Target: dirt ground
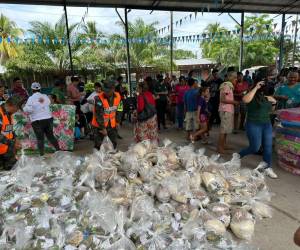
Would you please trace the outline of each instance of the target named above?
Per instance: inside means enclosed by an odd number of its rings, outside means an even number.
[[[271,205],[274,211],[272,219],[265,219],[261,221],[257,221],[255,228],[255,235],[253,238],[252,243],[263,250],[292,250],[300,249],[293,242],[293,235],[295,231],[300,225],[300,176],[295,176],[278,167],[276,163],[276,154],[274,151],[273,158],[273,166],[274,170],[280,178],[276,180],[267,179],[270,189],[274,194]],[[231,154],[238,151],[247,145],[247,140],[244,133],[240,131],[240,133],[232,135],[229,140],[230,146],[232,146],[234,150],[228,152],[228,154],[222,157],[227,160],[231,158]],[[182,131],[177,131],[174,127],[161,132],[160,137],[161,141],[165,138],[167,138],[179,145],[185,145],[188,143],[185,138],[185,133]],[[129,145],[133,143],[133,133],[131,125],[126,125],[119,131],[123,138],[124,139],[118,141],[118,148],[121,150],[126,150]],[[196,147],[199,148],[205,147],[207,155],[215,154],[218,131],[216,127],[211,131],[210,138],[212,144],[208,145],[201,145],[200,142],[196,142]],[[76,154],[82,155],[93,152],[93,143],[90,141],[83,141],[76,142],[75,150]],[[242,161],[242,167],[255,168],[261,160],[261,156],[255,155],[246,157]]]

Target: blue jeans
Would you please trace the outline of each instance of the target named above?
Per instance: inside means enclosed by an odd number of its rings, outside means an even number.
[[[263,148],[263,159],[268,165],[268,167],[271,167],[272,159],[272,127],[271,123],[261,123],[249,122],[249,120],[246,124],[246,131],[249,142],[249,147],[244,149],[239,153],[241,157],[243,157],[250,154],[254,154],[258,152],[262,144]]]
[[[176,105],[176,116],[177,118],[178,128],[182,129],[183,128],[184,116],[184,103],[180,103]]]

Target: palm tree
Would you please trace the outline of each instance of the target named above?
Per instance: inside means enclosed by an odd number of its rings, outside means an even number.
[[[215,35],[221,32],[225,32],[228,31],[226,28],[222,27],[220,23],[217,22],[212,24],[207,25],[207,27],[206,27],[204,32],[208,34],[215,34]]]
[[[171,67],[170,65],[168,44],[164,44],[156,43],[155,40],[159,38],[155,27],[159,22],[155,22],[150,24],[146,24],[142,19],[138,19],[133,23],[129,23],[128,26],[129,39],[131,40],[130,45],[130,49],[131,67],[135,69],[137,76],[137,80],[139,77],[141,73],[142,75],[144,67],[152,67],[156,68],[160,70],[165,70]],[[116,57],[117,58],[123,61],[118,61],[125,63],[126,55],[125,45],[121,46],[117,42],[113,42],[112,45],[113,45]],[[124,39],[124,36],[113,36],[111,41],[116,41],[119,39]],[[119,21],[118,24],[124,26]],[[143,39],[145,40],[138,40]]]
[[[11,40],[12,41],[8,42],[7,38],[15,38],[19,37],[23,33],[21,29],[17,27],[16,23],[12,21],[8,18],[2,14],[1,13],[0,20],[0,35],[2,38],[2,42],[0,42],[0,63],[3,64],[10,58],[13,58],[17,56],[20,52],[20,50],[17,44],[11,39]]]
[[[227,42],[225,38],[224,40],[224,35],[228,33],[228,30],[220,25],[221,24],[217,22],[212,24],[207,25],[207,26],[204,31],[207,36],[209,39],[208,41],[204,40],[202,41],[201,46],[204,57],[209,58],[218,59],[216,60],[224,64],[224,60],[227,61],[227,57],[223,52],[223,44]],[[212,38],[216,39],[212,43]]]
[[[46,40],[47,38],[51,40],[49,43],[45,41],[39,45],[45,50],[45,56],[50,58],[53,63],[57,68],[58,72],[65,72],[70,66],[68,46],[66,46],[66,40],[64,43],[60,42],[56,43],[54,41],[55,38],[62,39],[67,37],[67,31],[65,23],[65,19],[64,14],[54,26],[47,22],[43,22],[35,21],[31,22],[31,27],[28,31],[35,35],[37,37],[41,37]],[[77,24],[73,24],[69,26],[70,36],[70,40],[72,41],[74,40],[75,30]],[[79,51],[79,47],[76,43],[72,43],[72,53],[75,59],[78,51]]]
[[[95,39],[103,37],[104,35],[101,31],[97,29],[97,26],[95,21],[90,21],[86,23],[83,27],[83,34],[89,38]]]

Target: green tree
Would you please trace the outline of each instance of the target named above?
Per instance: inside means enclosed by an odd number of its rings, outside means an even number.
[[[0,20],[0,37],[2,37],[2,42],[0,42],[0,63],[3,64],[10,58],[14,58],[17,57],[21,50],[20,49],[17,44],[13,41],[13,38],[19,37],[23,33],[21,29],[17,27],[16,23],[12,21],[8,18],[2,14],[1,13]],[[10,42],[6,39],[9,38],[12,40]]]
[[[268,15],[258,15],[246,17],[244,27],[244,35],[245,39],[244,44],[244,59],[243,64],[244,68],[250,67],[256,65],[275,65],[275,59],[278,53],[278,47],[276,44],[275,39],[271,36],[272,32],[271,28],[273,24],[273,19],[270,19]],[[211,58],[226,66],[238,66],[239,62],[239,53],[240,41],[239,36],[235,36],[231,34],[223,27],[221,27],[219,23],[208,25],[205,31],[210,35],[210,38],[203,41],[200,45],[204,57]],[[239,30],[239,27],[235,28]]]
[[[155,22],[150,24],[146,24],[142,19],[138,19],[134,22],[128,24],[128,30],[130,42],[130,47],[131,67],[134,68],[137,74],[137,80],[143,72],[146,67],[151,67],[155,68],[159,70],[168,70],[170,67],[170,60],[169,43],[156,43],[155,40],[159,38],[155,26],[159,23]],[[116,57],[119,63],[126,63],[126,48],[124,43],[121,47],[117,42],[119,38],[125,39],[124,36],[120,36],[114,35],[112,38],[112,42],[113,50],[116,54]],[[149,42],[138,41],[142,38]]]
[[[88,21],[83,27],[83,35],[89,38],[95,39],[99,38],[104,37],[104,35],[99,29],[98,31],[97,25],[95,21]]]
[[[49,57],[45,56],[44,49],[41,47],[33,45],[35,44],[27,43],[29,44],[24,44],[20,47],[22,52],[19,53],[18,57],[14,58],[10,58],[6,63],[6,67],[8,71],[12,75],[25,75],[30,76],[34,79],[37,74],[43,75],[45,73],[55,72],[56,68],[52,61]]]
[[[228,32],[228,30],[220,25],[220,23],[213,23],[215,24],[210,24],[206,27],[204,31],[207,36],[214,39],[213,42],[210,42],[210,39],[204,39],[202,43],[201,42],[202,54],[207,58],[212,58],[216,60],[217,61],[221,61],[222,59],[223,53],[222,55],[221,50],[225,42],[225,40],[224,39],[220,40],[220,37],[224,35]]]
[[[191,51],[179,49],[175,49],[177,50],[174,50],[174,58],[175,60],[182,59],[196,58],[195,53],[194,55],[192,51]]]
[[[55,42],[54,38],[63,39],[67,38],[67,31],[65,23],[65,18],[63,15],[58,21],[58,22],[53,25],[47,22],[43,22],[35,21],[31,22],[31,27],[28,31],[38,37],[46,38],[50,39],[50,43],[44,42],[36,47],[44,49],[44,56],[48,57],[52,62],[58,72],[64,72],[70,68],[70,60],[69,55],[68,46],[66,46],[66,40],[63,42]],[[70,36],[70,40],[73,41],[75,40],[75,29],[78,24],[73,24],[69,26]],[[72,43],[72,52],[75,60],[80,47],[77,43]]]
[[[80,45],[79,51],[74,59],[74,63],[76,67],[82,74],[86,75],[90,74],[93,80],[94,80],[97,74],[105,75],[105,73],[110,73],[115,70],[115,66],[112,59],[111,55],[109,52],[111,45],[99,44],[98,45],[97,40],[105,37],[103,33],[97,27],[97,23],[93,21],[91,22],[87,22],[82,28],[82,32],[79,36],[80,39],[86,39],[89,43]]]

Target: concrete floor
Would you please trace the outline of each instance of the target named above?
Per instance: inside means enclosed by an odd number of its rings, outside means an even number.
[[[274,152],[273,159],[273,167],[280,179],[275,180],[267,179],[268,185],[270,189],[275,195],[272,199],[273,215],[273,219],[265,219],[261,221],[257,221],[255,228],[255,234],[252,241],[253,244],[263,250],[292,250],[300,249],[293,242],[293,235],[295,231],[300,225],[300,176],[295,176],[277,167],[276,160],[276,155]],[[160,133],[161,142],[165,138],[167,138],[179,145],[186,145],[187,143],[184,132],[173,129],[169,129]],[[238,134],[230,136],[229,144],[235,149],[228,153],[230,154],[224,156],[224,159],[230,159],[233,152],[238,151],[247,145],[247,140],[244,133],[242,131]],[[133,143],[133,137],[132,128],[127,125],[120,130],[120,133],[124,138],[118,142],[118,148],[121,150],[126,150],[129,145]],[[76,154],[82,155],[88,153],[92,153],[93,143],[89,141],[81,141],[76,143],[75,150]],[[242,167],[255,168],[261,160],[261,156],[254,155],[246,157],[242,162]],[[210,145],[205,146],[207,155],[215,154],[218,131],[216,128],[211,131],[210,139],[213,143]],[[196,147],[202,147],[204,146],[197,142]]]

